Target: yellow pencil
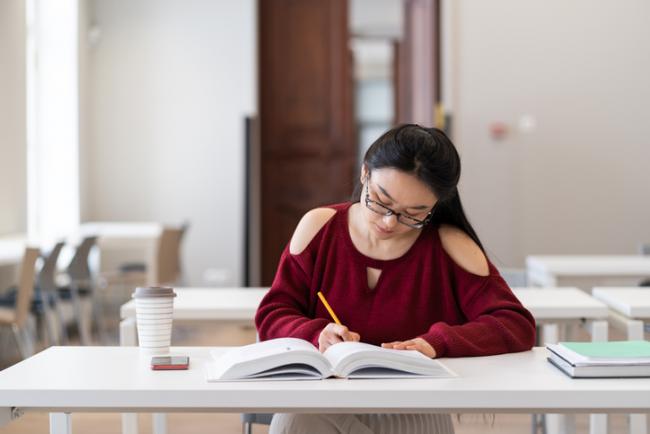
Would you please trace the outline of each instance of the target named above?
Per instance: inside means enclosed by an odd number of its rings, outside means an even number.
[[[324,296],[319,290],[317,294],[320,299],[327,310],[335,322],[336,324],[341,325],[340,321],[327,301]]]

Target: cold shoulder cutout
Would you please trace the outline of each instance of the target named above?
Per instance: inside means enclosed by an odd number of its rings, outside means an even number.
[[[486,256],[477,244],[472,240],[470,236],[460,229],[450,225],[441,225],[438,230],[441,242],[444,249],[452,260],[459,266],[468,272],[480,276],[488,276],[490,272]]]
[[[289,249],[292,255],[297,255],[303,252],[316,235],[323,227],[336,213],[336,209],[330,208],[317,208],[311,210],[304,215],[298,224],[291,238]]]

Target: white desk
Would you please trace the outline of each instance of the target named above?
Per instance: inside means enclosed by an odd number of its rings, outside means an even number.
[[[188,371],[151,371],[137,349],[132,347],[53,347],[0,372],[0,419],[6,421],[21,411],[50,411],[51,434],[72,432],[70,412],[158,412],[289,412],[308,413],[331,412],[368,413],[402,412],[465,413],[597,412],[622,413],[650,411],[650,379],[606,379],[572,380],[547,362],[545,349],[537,347],[534,351],[496,356],[475,358],[440,359],[460,376],[456,378],[442,379],[382,380],[355,380],[333,379],[320,381],[207,383],[204,378],[203,363],[208,357],[208,348],[173,348],[174,353],[190,355],[191,365]]]
[[[527,256],[526,261],[528,283],[532,286],[553,287],[558,285],[558,279],[565,277],[588,277],[611,278],[642,278],[650,276],[650,256],[636,255],[547,255],[543,256]]]
[[[571,333],[576,326],[585,326],[590,333],[593,341],[606,341],[608,337],[608,306],[600,301],[595,299],[580,289],[571,287],[561,288],[513,288],[514,293],[520,301],[533,315],[538,325],[542,325],[542,331],[541,342],[545,344],[556,343],[561,339],[566,340],[571,340]],[[575,432],[575,417],[571,415],[563,415],[549,414],[546,419],[547,433],[570,433]],[[607,415],[593,414],[590,417],[590,432],[593,434],[606,432],[607,422]],[[560,326],[565,327],[565,335],[560,334]]]
[[[650,319],[650,288],[646,287],[639,287],[635,288],[627,287],[595,287],[592,292],[593,296],[605,303],[614,311],[630,319],[640,319],[638,320]],[[642,339],[643,335],[630,338],[628,339]]]
[[[550,288],[528,287],[522,288],[513,288],[514,293],[520,301],[533,315],[537,321],[545,321],[589,319],[606,319],[608,314],[608,308],[606,304],[601,301],[597,300],[578,288],[570,287]]]
[[[0,236],[0,266],[14,266],[19,264],[22,260],[27,242],[27,237],[23,234],[13,234],[15,235]]]
[[[558,343],[560,335],[558,325],[582,325],[583,319],[591,334],[594,341],[607,340],[608,329],[606,320],[608,313],[607,306],[576,288],[518,288],[513,291],[525,307],[529,309],[538,322],[544,323],[544,335],[543,342]],[[269,288],[176,288],[177,296],[174,302],[174,319],[179,320],[208,320],[252,324],[255,313],[260,302]],[[131,301],[121,307],[120,345],[137,345],[137,339],[135,319],[135,302]],[[552,427],[549,432],[559,432],[561,426],[573,426],[572,420],[550,416],[547,422]],[[137,432],[137,422],[133,416],[125,415],[123,423],[129,432]],[[606,427],[605,415],[592,416],[593,432],[598,432],[596,428]],[[165,415],[154,415],[154,427],[165,427]],[[163,428],[154,431],[158,433],[165,433]]]
[[[77,241],[84,237],[91,236],[98,236],[97,243],[102,254],[100,269],[105,270],[114,269],[118,264],[112,264],[106,260],[110,251],[119,251],[120,263],[129,260],[140,261],[146,263],[146,280],[147,284],[155,283],[157,272],[157,251],[158,241],[164,228],[163,224],[154,222],[87,222],[81,224],[77,233],[73,234],[70,238]]]
[[[269,288],[174,288],[177,295],[174,299],[173,319],[181,321],[221,321],[231,323],[252,325],[257,307]],[[135,318],[135,302],[132,300],[121,306],[120,312],[122,320],[120,326],[120,345],[137,345],[137,338]]]
[[[174,299],[174,306],[173,315],[174,321],[205,321],[226,322],[230,324],[239,324],[252,325],[257,307],[269,288],[173,288],[177,295]],[[131,300],[120,307],[120,314],[122,319],[120,325],[120,346],[137,346],[137,332],[135,316],[135,301]],[[124,434],[135,434],[139,430],[136,414],[123,414],[122,421]],[[153,430],[155,434],[166,434],[166,418],[164,414],[153,414]]]

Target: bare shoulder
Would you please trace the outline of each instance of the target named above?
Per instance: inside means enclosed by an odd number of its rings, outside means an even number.
[[[489,275],[489,269],[487,260],[482,250],[471,237],[462,230],[456,227],[449,225],[441,225],[439,229],[440,238],[444,249],[457,264],[468,272],[478,275],[485,276]]]
[[[294,232],[290,242],[290,253],[294,255],[299,254],[305,249],[320,230],[337,212],[335,209],[327,208],[317,208],[309,211],[302,217]]]

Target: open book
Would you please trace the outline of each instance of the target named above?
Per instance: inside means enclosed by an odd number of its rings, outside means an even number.
[[[206,364],[207,381],[277,380],[320,379],[331,377],[360,378],[402,378],[425,377],[455,377],[454,373],[437,360],[431,359],[416,351],[386,349],[365,343],[355,342],[343,342],[333,345],[322,353],[308,341],[294,338],[280,338],[239,347],[224,353],[211,352],[212,360]]]

